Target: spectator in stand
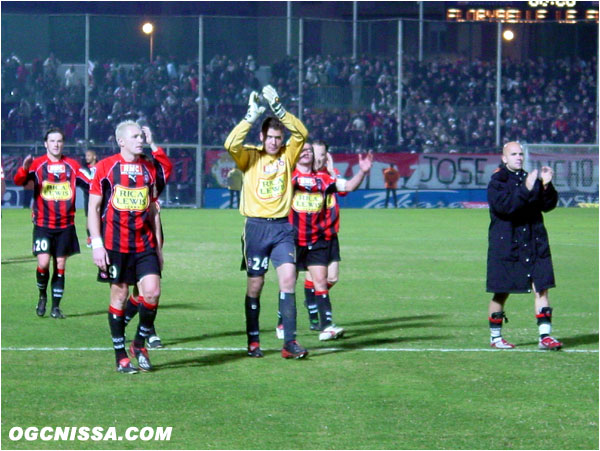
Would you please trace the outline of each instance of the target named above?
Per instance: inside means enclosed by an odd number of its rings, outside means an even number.
[[[92,90],[90,94],[90,137],[97,142],[106,142],[120,119],[136,119],[140,112],[164,129],[165,141],[197,142],[197,105],[203,103],[205,123],[204,138],[207,144],[219,145],[227,134],[227,119],[243,114],[248,93],[260,87],[255,75],[258,64],[252,55],[238,59],[216,54],[205,67],[203,85],[205,98],[197,99],[198,78],[196,64],[180,65],[173,57],[166,60],[158,56],[152,64],[145,62],[127,65],[112,61],[97,61],[92,64]],[[459,58],[420,62],[408,55],[404,61],[402,129],[404,142],[414,152],[491,151],[495,143],[495,63],[476,59],[469,61]],[[529,141],[538,141],[544,134],[549,142],[560,143],[593,142],[597,120],[593,104],[587,100],[595,96],[597,58],[586,60],[575,58],[549,59],[541,57],[532,60],[503,62],[501,135],[507,139],[523,139],[522,130],[526,127]],[[396,93],[396,63],[394,59],[361,56],[355,59],[329,56],[306,57],[304,79],[304,116],[311,133],[346,147],[350,147],[350,136],[343,132],[356,114],[366,121],[362,146],[394,146],[397,142]],[[3,103],[4,107],[2,136],[5,141],[28,141],[39,135],[48,123],[57,123],[65,128],[70,115],[75,125],[73,135],[82,138],[84,128],[83,85],[80,81],[73,84],[61,81],[57,73],[58,62],[52,54],[43,62],[38,59],[27,65],[14,54],[2,62]],[[272,83],[279,92],[285,92],[288,102],[298,95],[298,72],[297,59],[287,58],[272,65]],[[324,103],[323,89],[347,100],[349,109],[334,108]]]

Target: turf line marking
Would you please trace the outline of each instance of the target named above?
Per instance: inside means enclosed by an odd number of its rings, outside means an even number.
[[[494,352],[517,353],[547,353],[548,351],[536,349],[521,349],[499,350],[487,348],[425,348],[343,348],[313,348],[313,352],[334,352],[351,351],[374,352],[475,352]],[[5,347],[0,350],[5,352],[10,351],[24,352],[37,351],[43,352],[62,351],[112,351],[113,347]],[[160,349],[151,350],[163,352],[170,351],[204,351],[208,352],[217,351],[246,351],[246,347],[167,347]],[[559,352],[568,353],[599,353],[597,349],[564,349]],[[279,351],[279,348],[263,348],[263,351]]]

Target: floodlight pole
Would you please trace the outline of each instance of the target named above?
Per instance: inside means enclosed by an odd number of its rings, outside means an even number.
[[[501,139],[500,135],[501,131],[500,129],[501,109],[501,87],[502,57],[502,23],[498,21],[497,28],[497,66],[496,89],[496,128],[495,132],[496,136],[496,147],[500,147]]]
[[[304,25],[303,19],[301,17],[299,20],[299,31],[298,54],[298,65],[299,69],[298,78],[298,118],[302,121],[303,113],[303,82],[302,84],[303,76],[303,55],[304,35],[303,31]]]
[[[87,148],[89,141],[89,88],[90,90],[89,81],[89,75],[88,73],[90,61],[89,49],[90,43],[90,33],[89,14],[85,14],[85,53],[84,76],[84,113],[85,111],[84,120],[84,138]]]
[[[356,60],[357,56],[357,27],[358,7],[358,3],[357,1],[353,1],[353,36],[352,40],[353,44],[353,59]]]
[[[202,147],[203,143],[202,129],[203,121],[203,16],[199,16],[198,21],[198,99],[198,127],[197,131],[198,137],[196,154],[195,177],[195,181],[196,207],[201,208],[204,206],[204,201],[203,196],[204,192],[203,185],[203,156],[204,156]]]
[[[403,68],[402,64],[403,48],[403,27],[402,20],[398,20],[398,33],[397,66],[397,136],[397,144],[400,145],[402,144],[402,88]]]
[[[419,39],[418,60],[420,62],[422,62],[423,58],[423,10],[424,6],[423,5],[423,1],[419,1]]]
[[[292,14],[292,3],[291,1],[287,1],[287,13],[286,42],[286,55],[289,56],[291,55],[291,42]]]

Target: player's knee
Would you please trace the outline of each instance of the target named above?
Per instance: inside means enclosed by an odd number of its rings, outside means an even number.
[[[328,276],[327,281],[327,283],[330,288],[338,282],[338,278],[337,275],[335,276]]]
[[[294,292],[296,282],[296,278],[295,274],[284,274],[286,275],[281,275],[279,279],[280,290],[284,292]]]
[[[48,269],[50,265],[50,255],[48,254],[39,254],[37,257],[38,266],[42,269]]]
[[[148,304],[154,305],[158,304],[158,301],[161,293],[160,286],[156,286],[156,287],[145,288],[144,291],[144,301]]]
[[[249,277],[247,281],[247,295],[251,297],[259,297],[261,293],[264,283],[264,277]]]

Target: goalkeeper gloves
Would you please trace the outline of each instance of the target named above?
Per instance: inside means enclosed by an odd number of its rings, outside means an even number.
[[[247,115],[246,113],[245,120],[250,123],[253,124],[256,120],[259,117],[263,114],[265,110],[264,106],[259,107],[258,102],[259,97],[257,91],[252,91],[249,97]]]
[[[282,119],[286,112],[281,103],[278,95],[275,89],[271,85],[267,85],[263,88],[262,93],[263,97],[267,100],[271,109],[278,118]]]

